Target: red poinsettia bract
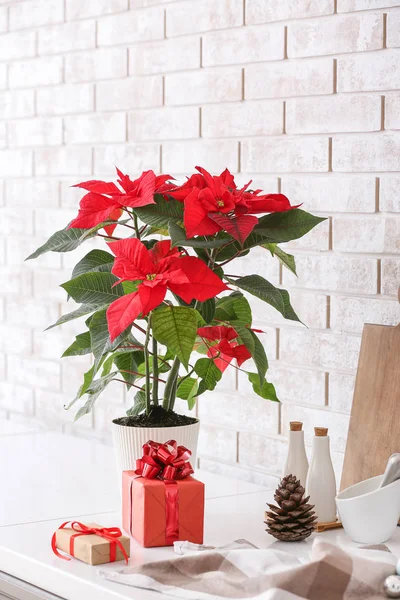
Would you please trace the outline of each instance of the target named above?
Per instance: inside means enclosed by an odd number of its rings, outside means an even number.
[[[144,316],[162,303],[168,290],[174,293],[188,303],[195,299],[202,302],[215,296],[222,291],[229,289],[222,281],[201,259],[182,254],[177,248],[171,248],[171,241],[167,240],[156,243],[152,249],[148,250],[144,244],[134,237],[109,243],[109,247],[116,257],[112,271],[121,281],[135,281],[140,282],[136,291],[119,298],[110,305],[107,311],[107,319],[111,340],[113,340],[129,326],[140,315]]]
[[[223,229],[242,244],[254,228],[258,221],[256,214],[287,211],[293,208],[285,194],[260,194],[261,190],[247,191],[251,181],[241,189],[237,188],[232,174],[226,169],[218,176],[213,176],[200,166],[195,168],[200,172],[191,176],[184,184],[169,191],[170,196],[185,203],[184,218],[185,227],[188,238],[198,235],[213,235]]]
[[[202,327],[197,330],[197,334],[205,340],[216,341],[219,343],[212,345],[208,345],[208,357],[213,358],[215,364],[221,372],[224,372],[234,358],[236,359],[239,367],[247,360],[251,358],[251,354],[244,344],[239,344],[236,340],[238,334],[234,328],[226,326],[210,326],[206,327]]]
[[[140,207],[150,204],[154,204],[154,194],[168,189],[173,185],[165,183],[173,177],[169,175],[156,176],[152,170],[143,172],[139,178],[132,181],[128,175],[124,175],[117,167],[116,169],[118,176],[117,182],[120,188],[114,183],[97,180],[91,180],[74,185],[89,192],[81,199],[78,216],[69,224],[68,228],[76,228],[89,229],[107,220],[118,220],[123,211],[123,207]],[[117,224],[110,224],[104,228],[107,234],[111,236]]]

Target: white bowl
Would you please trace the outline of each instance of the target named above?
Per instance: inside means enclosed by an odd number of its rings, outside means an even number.
[[[379,544],[388,540],[395,532],[400,515],[400,479],[378,490],[383,475],[379,475],[354,485],[344,490],[337,495],[336,502],[341,521],[346,532],[354,542],[366,544]]]

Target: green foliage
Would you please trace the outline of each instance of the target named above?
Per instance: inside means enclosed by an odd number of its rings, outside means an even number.
[[[77,393],[74,399],[65,407],[67,410],[73,406],[86,392],[92,382],[95,375],[95,374],[94,364],[88,371],[84,373],[84,380]]]
[[[260,275],[248,275],[236,278],[224,275],[225,265],[236,258],[247,256],[254,247],[264,247],[296,276],[295,258],[278,245],[301,237],[325,219],[297,209],[262,216],[251,234],[244,241],[238,229],[242,245],[227,232],[239,227],[232,212],[227,218],[226,230],[213,235],[188,238],[184,227],[184,204],[171,197],[167,200],[161,195],[154,195],[154,204],[128,210],[131,224],[135,220],[135,227],[128,231],[131,238],[139,237],[147,249],[152,249],[160,236],[170,236],[172,247],[189,248],[189,254],[195,254],[209,266],[217,276],[229,283],[236,291],[202,302],[194,300],[188,304],[175,295],[178,306],[171,305],[171,294],[167,295],[163,303],[148,315],[139,313],[139,318],[147,322],[148,327],[145,346],[133,337],[130,326],[111,343],[107,320],[107,307],[118,298],[137,291],[140,281],[121,281],[111,273],[115,258],[106,250],[92,249],[74,266],[71,279],[61,286],[79,306],[59,318],[50,328],[85,316],[88,330],[80,333],[65,351],[63,356],[93,355],[94,363],[83,377],[83,382],[69,407],[85,396],[85,402],[77,412],[76,420],[90,412],[97,398],[115,378],[124,381],[128,389],[146,378],[146,382],[136,394],[133,406],[127,411],[127,415],[137,415],[149,408],[149,390],[153,389],[153,403],[158,404],[158,386],[153,382],[165,379],[164,404],[169,410],[173,408],[175,396],[187,401],[189,409],[193,408],[197,397],[206,391],[214,390],[223,375],[211,357],[198,358],[194,366],[189,362],[194,349],[200,353],[208,354],[209,348],[218,344],[218,337],[205,343],[196,337],[198,326],[232,326],[238,335],[237,341],[248,349],[257,371],[247,375],[255,393],[266,399],[279,402],[273,385],[266,380],[268,361],[262,340],[252,329],[252,312],[249,302],[243,293],[254,295],[276,309],[286,319],[300,321],[290,302],[289,292],[276,287]],[[106,225],[117,222],[108,220],[89,229],[64,229],[55,233],[26,260],[33,259],[47,252],[70,252],[95,235]],[[148,348],[153,348],[154,357],[160,354],[155,341],[167,347],[165,355],[159,357],[157,368]],[[213,214],[211,218],[224,226],[223,216]],[[181,362],[188,371],[187,376],[179,373]],[[152,335],[154,346],[147,345]],[[144,225],[137,226],[138,218]],[[134,323],[142,332],[142,327]]]
[[[113,274],[106,272],[89,272],[81,275],[61,285],[76,302],[100,308],[104,307],[108,305],[124,294],[123,286],[118,283],[118,278]]]
[[[72,356],[79,355],[85,355],[91,353],[91,345],[90,332],[88,331],[81,334],[77,335],[74,342],[66,349],[62,355],[62,357]]]
[[[50,252],[69,252],[74,250],[86,240],[95,236],[100,229],[107,225],[116,222],[114,221],[106,221],[90,229],[68,229],[66,228],[56,232],[41,246],[33,253],[26,258],[26,260],[30,260],[36,258],[45,253]]]
[[[47,252],[68,252],[74,250],[81,244],[83,240],[88,238],[88,230],[84,229],[63,229],[56,232],[41,246],[34,252],[25,259],[28,260],[34,259]],[[95,235],[94,231],[93,235]]]
[[[306,234],[317,225],[327,219],[315,216],[300,209],[294,209],[288,211],[269,214],[261,218],[258,225],[254,229],[254,234],[269,238],[270,241],[277,242],[286,242],[300,238]]]
[[[97,366],[103,355],[113,351],[117,349],[119,345],[127,339],[130,333],[131,327],[128,328],[111,343],[106,315],[106,309],[102,309],[94,313],[88,326],[89,327],[92,353],[95,359],[95,366]]]
[[[159,360],[158,363],[158,367],[159,373],[167,373],[171,369],[170,365],[166,362]],[[140,365],[139,363],[138,371],[141,375],[145,376],[145,364],[143,361]],[[154,357],[150,355],[149,359],[149,363],[150,371],[153,372]]]
[[[261,385],[258,374],[254,373],[248,373],[248,378],[252,386],[255,393],[265,399],[277,402],[280,400],[277,397],[274,385],[268,382],[264,379]]]
[[[182,306],[163,306],[153,311],[152,320],[153,334],[157,341],[166,346],[173,354],[179,358],[183,365],[187,368],[189,359],[195,343],[197,328],[197,311],[191,308]]]
[[[213,321],[216,309],[216,303],[214,297],[204,302],[197,302],[197,310],[200,314],[206,324],[208,324]]]
[[[88,272],[107,271],[111,271],[112,265],[113,267],[114,257],[111,253],[101,250],[96,250],[91,251],[83,258],[77,263],[72,272],[71,279],[74,279],[80,275]]]
[[[227,240],[225,239],[220,239],[208,240],[203,237],[200,237],[189,239],[186,238],[186,233],[184,229],[172,221],[170,221],[168,226],[170,236],[172,241],[172,246],[185,246],[195,248],[208,248],[206,249],[218,248],[226,244]]]
[[[198,389],[198,379],[190,377],[181,378],[181,382],[178,381],[177,393],[177,397],[183,399],[187,401],[189,410],[190,410],[194,407],[197,393]]]
[[[263,345],[256,334],[249,329],[242,327],[236,327],[236,330],[240,336],[242,342],[250,352],[258,372],[260,384],[262,384],[268,368],[268,359]]]
[[[143,391],[138,391],[135,395],[134,399],[134,403],[133,407],[132,407],[126,411],[126,415],[129,416],[136,416],[144,412],[146,405],[146,399],[145,392]]]
[[[295,260],[294,256],[285,252],[278,246],[274,243],[267,243],[262,246],[271,252],[271,255],[277,257],[283,266],[297,276]]]
[[[282,314],[286,319],[300,321],[300,320],[292,308],[288,291],[277,288],[272,284],[259,275],[250,275],[233,280],[227,279],[231,284],[235,285],[264,301],[272,306]]]
[[[134,209],[134,211],[143,223],[145,223],[155,228],[167,228],[170,222],[173,222],[177,224],[183,224],[183,203],[177,201],[171,198],[167,201],[162,196],[158,195],[154,197],[156,202],[157,203]]]
[[[238,291],[236,291],[227,296],[223,297],[217,300],[214,320],[217,325],[219,321],[223,322],[226,321],[235,327],[240,326],[246,327],[252,325],[252,312],[249,303],[242,293]]]
[[[75,319],[79,318],[95,311],[97,307],[87,304],[83,304],[73,311],[62,316],[53,324],[49,326],[46,330],[50,330],[54,327],[58,326]]]
[[[120,371],[122,376],[127,383],[128,384],[127,388],[128,390],[131,386],[139,376],[134,373],[140,373],[140,366],[144,360],[144,351],[140,350],[136,350],[129,352],[116,352],[113,356],[113,360],[115,365]]]
[[[221,371],[216,367],[214,361],[208,358],[199,358],[195,364],[194,368],[196,373],[202,380],[201,385],[205,387],[205,389],[209,390],[213,390],[220,379],[221,379],[222,375]]]
[[[113,372],[105,376],[95,380],[90,384],[85,393],[89,396],[88,397],[85,403],[77,412],[75,416],[74,421],[76,421],[91,411],[95,402],[99,396],[111,381],[117,376],[118,372]]]

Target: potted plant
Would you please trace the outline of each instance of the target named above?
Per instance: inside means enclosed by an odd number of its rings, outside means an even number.
[[[92,249],[74,267],[71,279],[61,286],[78,306],[58,320],[51,328],[84,316],[85,327],[62,356],[93,355],[92,367],[83,375],[83,383],[67,408],[81,402],[75,420],[89,413],[98,397],[112,380],[121,381],[132,394],[132,406],[125,415],[113,421],[114,438],[120,468],[129,469],[141,453],[142,444],[150,438],[162,442],[173,438],[196,453],[199,424],[197,419],[175,413],[175,398],[186,400],[191,410],[200,395],[215,388],[227,368],[240,368],[248,360],[255,365],[246,372],[255,393],[267,400],[278,401],[274,386],[266,378],[268,360],[258,330],[252,329],[252,311],[246,295],[253,295],[271,305],[287,319],[298,321],[287,291],[276,287],[260,275],[239,276],[232,274],[231,262],[260,246],[295,273],[294,259],[277,244],[301,237],[323,220],[291,205],[284,194],[266,194],[250,188],[251,182],[239,189],[228,169],[215,177],[199,166],[196,172],[182,185],[177,185],[169,174],[156,176],[150,169],[134,181],[117,169],[117,183],[91,180],[76,185],[85,191],[76,218],[63,229],[55,233],[28,258],[35,258],[46,252],[70,252],[89,239],[98,238],[105,242],[105,249]]]

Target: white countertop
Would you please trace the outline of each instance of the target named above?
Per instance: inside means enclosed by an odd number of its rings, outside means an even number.
[[[120,498],[112,448],[95,442],[49,432],[21,433],[15,436],[0,436],[0,571],[68,600],[161,599],[160,595],[106,581],[98,576],[98,567],[92,567],[77,560],[62,561],[53,554],[50,547],[51,535],[63,521],[72,519],[100,523],[105,526],[120,525]],[[278,549],[290,552],[307,561],[313,536],[323,535],[325,539],[344,546],[355,546],[341,530],[312,535],[306,542],[286,544],[276,541],[266,533],[263,521],[266,502],[272,500],[272,492],[256,485],[199,471],[195,475],[206,484],[205,544],[221,545],[243,537],[259,547],[266,547],[272,544]],[[132,540],[130,564],[164,559],[173,553],[172,547],[144,549]],[[400,556],[400,527],[388,546]],[[101,569],[116,569],[116,564],[101,565]]]

